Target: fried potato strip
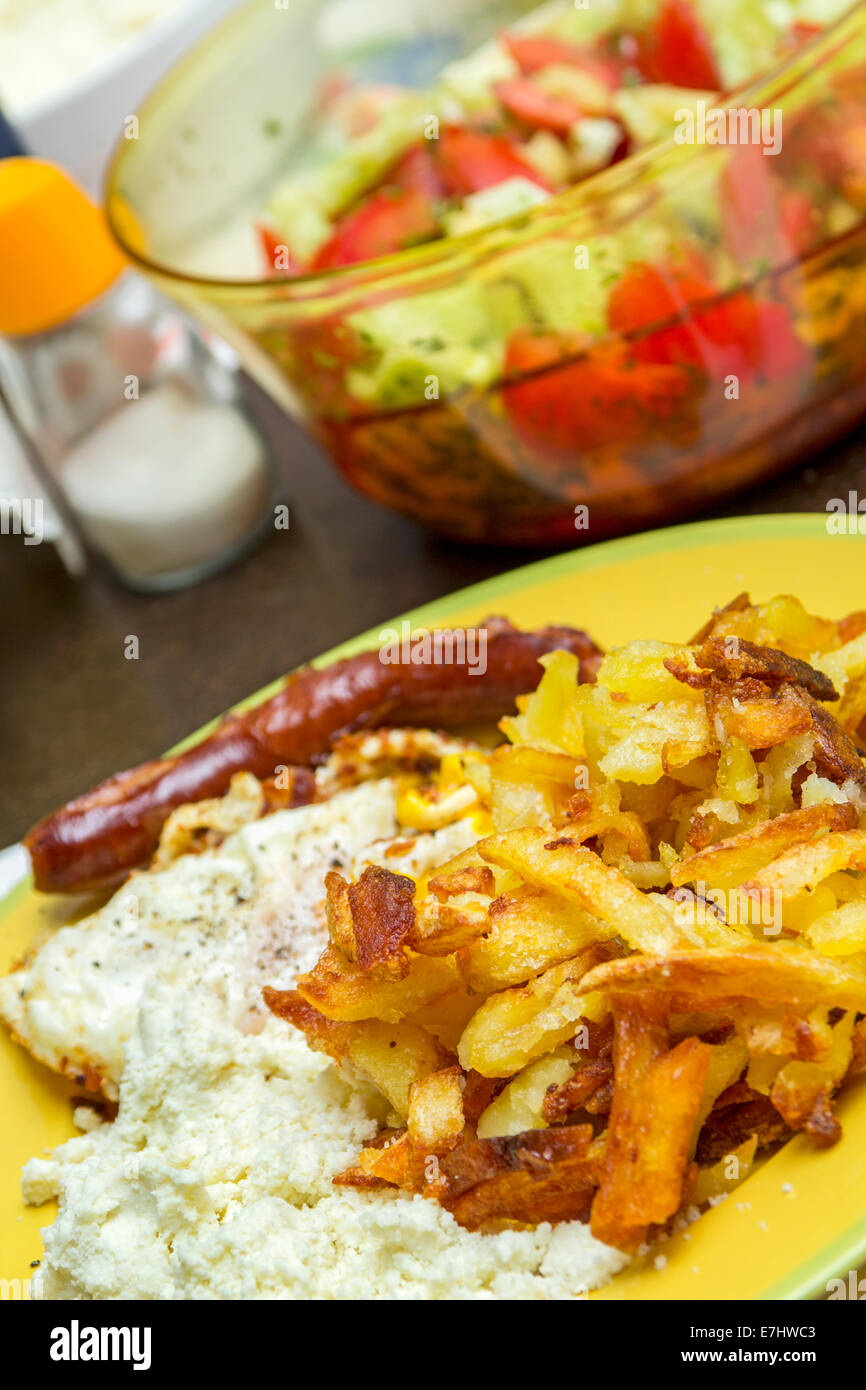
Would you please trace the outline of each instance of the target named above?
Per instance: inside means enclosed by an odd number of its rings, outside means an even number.
[[[845,830],[854,825],[857,816],[854,807],[849,804],[824,803],[778,816],[732,836],[704,850],[682,859],[670,868],[671,883],[676,886],[701,880],[711,887],[725,887],[744,882],[750,875],[759,873],[768,862],[794,846],[812,841],[822,830]]]
[[[762,892],[777,893],[786,901],[805,891],[810,891],[830,875],[841,870],[866,868],[866,830],[831,832],[818,841],[794,846],[780,855],[742,885],[746,893],[758,894]]]
[[[591,1228],[596,1238],[627,1251],[635,1251],[645,1240],[650,1225],[664,1223],[680,1206],[694,1129],[711,1057],[711,1048],[696,1038],[687,1038],[668,1051],[664,1008],[659,1001],[637,996],[628,1000],[614,999],[615,1034],[614,1051],[614,1090],[601,1183],[592,1205]]]
[[[423,1028],[407,1023],[385,1023],[375,1019],[349,1023],[335,1022],[318,1013],[297,992],[265,989],[265,1002],[272,1011],[301,1030],[314,1050],[322,1051],[339,1063],[350,1063],[382,1092],[397,1113],[404,1118],[411,1115],[413,1089],[450,1058],[448,1052]]]
[[[297,989],[304,999],[328,1018],[347,1022],[375,1018],[393,1023],[449,992],[460,982],[453,960],[416,955],[409,958],[407,974],[401,979],[377,979],[350,961],[334,945],[328,945],[313,969],[297,979]]]
[[[597,939],[611,935],[611,930],[584,910],[579,903],[539,887],[523,885],[493,900],[488,911],[488,934],[460,951],[456,960],[460,971],[469,986],[480,993],[489,993],[509,985],[523,982],[551,966],[569,959]]]
[[[712,949],[676,953],[657,957],[635,955],[623,960],[609,961],[592,969],[582,980],[583,989],[611,993],[656,991],[671,1002],[671,1008],[677,1011],[726,1008],[746,999],[765,1004],[807,1009],[818,1003],[866,1012],[866,966],[847,965],[804,951],[769,945],[735,951]]]
[[[503,867],[513,869],[529,882],[564,894],[600,920],[610,932],[617,932],[634,948],[650,952],[664,951],[688,944],[688,937],[676,928],[666,912],[655,905],[621,873],[613,867],[604,865],[597,855],[564,834],[552,837],[544,829],[528,828],[489,837],[479,843],[479,850],[484,858]]]
[[[549,969],[525,985],[503,991],[488,998],[472,1017],[458,1044],[458,1056],[465,1069],[473,1069],[488,1077],[504,1077],[516,1074],[527,1062],[556,1048],[573,1036],[581,1017],[599,1021],[607,1014],[607,1005],[601,996],[583,989],[582,981],[588,971],[610,953],[600,944],[586,948],[572,959]]]

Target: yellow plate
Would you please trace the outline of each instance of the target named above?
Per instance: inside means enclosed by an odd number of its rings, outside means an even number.
[[[824,516],[794,515],[700,523],[595,546],[526,567],[448,597],[405,616],[417,624],[467,624],[492,613],[505,614],[523,627],[565,622],[586,627],[605,647],[645,635],[684,641],[703,623],[711,608],[747,588],[757,600],[782,592],[796,593],[810,610],[834,618],[866,604],[866,545],[861,537],[829,535]],[[754,1173],[734,1195],[665,1247],[667,1262],[662,1270],[627,1271],[597,1298],[806,1298],[824,1293],[829,1279],[857,1268],[866,1258],[866,1088],[854,1085],[839,1107],[845,1135],[837,1146],[822,1153],[798,1137]],[[28,1210],[21,1204],[17,1180],[22,1162],[73,1135],[69,1087],[29,1059],[4,1033],[0,1041],[0,1091],[4,1104],[4,1136],[0,1167],[0,1277],[30,1277],[30,1262],[41,1255],[39,1231],[51,1209]],[[45,898],[23,886],[1,906],[0,971],[18,959],[39,927],[69,916],[70,903]],[[375,630],[323,656],[322,664],[380,641]]]

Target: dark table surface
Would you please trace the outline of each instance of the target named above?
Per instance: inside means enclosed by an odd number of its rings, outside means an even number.
[[[41,814],[112,773],[157,754],[266,682],[356,633],[426,601],[540,557],[537,552],[470,548],[432,539],[409,522],[360,497],[339,478],[316,447],[252,386],[253,408],[268,435],[283,474],[291,512],[290,530],[274,532],[258,550],[232,569],[192,589],[154,598],[126,592],[95,571],[78,584],[67,578],[52,546],[24,546],[19,538],[0,536],[0,745],[2,752],[0,847],[17,839]],[[823,510],[828,499],[864,490],[865,430],[782,478],[712,510],[712,515]],[[139,661],[124,658],[124,639],[133,633],[139,638]]]

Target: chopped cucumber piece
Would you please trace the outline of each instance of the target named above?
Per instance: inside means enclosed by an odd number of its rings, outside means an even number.
[[[359,399],[376,400],[393,408],[423,401],[428,377],[434,377],[439,394],[451,393],[463,386],[488,384],[501,371],[506,335],[524,320],[526,304],[521,285],[501,280],[465,279],[450,287],[370,307],[351,316],[347,322],[368,347],[379,352],[378,362],[370,369],[351,373],[350,388]]]
[[[479,110],[490,106],[494,101],[493,84],[517,76],[519,71],[516,63],[498,39],[491,39],[465,58],[454,61],[443,69],[434,94],[441,94],[456,102],[467,111]]]
[[[410,92],[385,110],[372,129],[348,143],[341,152],[317,168],[287,181],[277,189],[268,208],[277,229],[288,239],[300,204],[304,201],[310,202],[320,216],[332,218],[366,192],[408,148],[424,135],[424,120],[431,112],[430,98]]]
[[[622,132],[618,123],[605,117],[587,117],[576,120],[569,133],[569,141],[573,154],[573,169],[575,176],[584,177],[607,166],[622,139]]]
[[[444,215],[443,223],[448,235],[461,235],[500,221],[523,212],[546,200],[549,196],[539,185],[526,178],[516,176],[491,187],[479,191],[466,197],[460,207]]]
[[[642,146],[670,137],[683,110],[696,111],[698,101],[703,100],[709,107],[717,103],[717,93],[662,84],[623,88],[613,94],[613,105],[632,140]]]

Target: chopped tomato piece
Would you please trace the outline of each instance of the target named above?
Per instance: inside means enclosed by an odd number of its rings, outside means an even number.
[[[519,377],[568,360],[592,346],[593,339],[590,334],[555,332],[546,329],[518,328],[512,333],[507,345],[505,368],[505,375]]]
[[[636,340],[633,353],[641,363],[671,364],[706,372],[717,379],[733,373],[746,383],[758,376],[772,379],[806,365],[809,355],[795,334],[788,309],[779,302],[760,302],[744,291],[721,297],[714,285],[684,268],[641,265],[629,271],[611,293],[608,306],[608,323],[613,330],[627,335],[657,324],[664,325]]]
[[[550,185],[523,159],[507,136],[490,134],[456,126],[450,126],[443,129],[436,144],[436,162],[448,195],[461,198],[518,176],[528,179],[550,192]]]
[[[821,224],[821,212],[813,200],[807,193],[792,189],[787,189],[782,192],[780,202],[780,217],[782,230],[786,240],[798,255],[802,255],[814,248]]]
[[[271,274],[296,275],[301,273],[301,268],[289,254],[286,246],[280,235],[265,223],[255,223],[255,229],[261,245],[267,272]]]
[[[693,305],[704,302],[708,307],[700,312],[703,317],[709,316],[707,327],[724,329],[711,317],[719,311],[712,304],[719,291],[699,269],[697,262],[685,261],[681,264],[656,266],[648,264],[634,265],[622,278],[612,291],[608,301],[607,322],[616,333],[629,334],[658,325],[667,325],[640,341],[638,351],[645,360],[674,361],[699,367],[705,359],[693,330],[694,314]]]
[[[723,236],[727,249],[739,262],[762,261],[775,266],[787,260],[812,241],[816,211],[806,196],[786,188],[775,176],[769,159],[755,146],[742,145],[731,149],[720,182]]]
[[[551,94],[536,85],[527,77],[494,83],[494,89],[496,96],[509,114],[533,128],[546,130],[565,135],[582,114],[580,108],[569,99]]]
[[[333,234],[317,253],[312,262],[312,270],[329,269],[361,262],[392,253],[435,237],[438,232],[438,226],[428,199],[416,189],[399,189],[385,187],[367,198],[339,221]]]
[[[501,36],[505,46],[525,76],[530,76],[552,65],[566,65],[582,68],[614,89],[621,85],[619,69],[614,61],[592,55],[576,45],[551,37],[506,33]]]
[[[412,189],[424,194],[432,204],[444,196],[444,187],[431,146],[433,142],[425,141],[423,143],[410,149],[400,160],[392,171],[389,182],[404,190]]]
[[[805,21],[796,21],[791,27],[786,38],[786,47],[797,49],[824,31],[821,25],[816,24]]]
[[[562,362],[563,354],[574,347],[575,338],[516,332],[508,346],[505,372],[512,375],[534,368],[537,374],[503,387],[503,398],[512,423],[519,436],[530,446],[559,453],[635,443],[655,430],[659,423],[670,418],[689,393],[689,376],[678,367],[637,364],[622,344],[603,344],[579,360]]]
[[[677,86],[709,90],[721,90],[722,82],[712,45],[690,0],[664,0],[654,23],[639,42],[639,67],[648,81],[667,83]]]
[[[350,408],[356,408],[348,381],[350,368],[368,366],[375,355],[338,313],[319,319],[296,319],[286,334],[286,349],[283,359],[293,379],[314,378],[317,410],[330,417],[345,415]]]
[[[626,334],[672,317],[688,302],[678,290],[676,270],[663,271],[649,264],[635,265],[626,272],[611,292],[608,302],[607,316],[609,325],[614,331]]]
[[[783,303],[771,301],[758,304],[758,330],[755,356],[759,375],[769,380],[774,380],[805,369],[811,360],[811,354],[808,348],[796,335],[788,308]]]

